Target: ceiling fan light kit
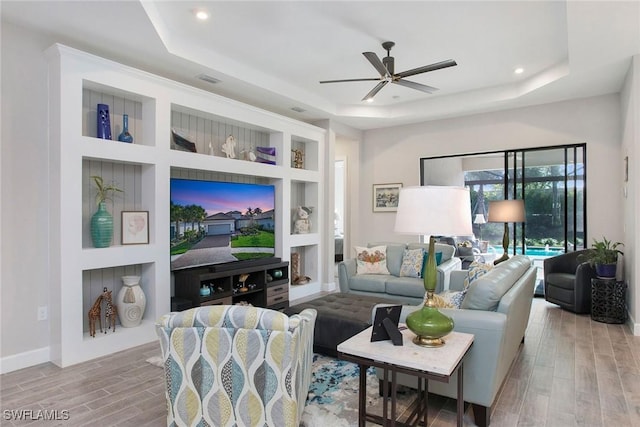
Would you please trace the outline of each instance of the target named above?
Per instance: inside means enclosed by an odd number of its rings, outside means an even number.
[[[395,74],[394,63],[394,57],[390,56],[390,50],[396,44],[391,41],[387,41],[382,44],[383,49],[387,50],[387,56],[381,60],[374,52],[362,52],[365,57],[379,73],[381,77],[375,78],[345,79],[320,81],[321,84],[328,83],[354,82],[361,81],[377,81],[379,82],[370,92],[366,94],[362,101],[371,102],[376,94],[385,86],[389,83],[392,83],[431,94],[439,89],[433,87],[404,79],[408,77],[457,65],[456,61],[451,59],[412,69]]]

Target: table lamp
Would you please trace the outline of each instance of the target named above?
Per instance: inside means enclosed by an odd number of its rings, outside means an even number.
[[[467,235],[472,234],[470,200],[470,194],[468,189],[460,187],[434,186],[403,187],[400,192],[395,225],[395,232],[402,234],[423,235],[430,235],[427,262],[423,264],[422,276],[427,298],[423,307],[408,315],[406,319],[407,327],[417,335],[413,341],[417,345],[429,347],[437,347],[444,344],[443,337],[450,333],[453,328],[453,320],[439,311],[435,305],[433,296],[437,283],[437,273],[435,255],[435,242],[434,235]]]
[[[482,224],[485,224],[486,222],[485,218],[483,214],[476,214],[473,222],[474,224],[478,224],[480,235],[480,240],[483,240],[482,235]]]
[[[508,259],[509,233],[508,223],[513,222],[525,222],[525,209],[523,200],[515,199],[513,200],[491,201],[489,203],[488,222],[492,223],[499,222],[504,223],[503,248],[503,255],[494,261],[494,266]]]

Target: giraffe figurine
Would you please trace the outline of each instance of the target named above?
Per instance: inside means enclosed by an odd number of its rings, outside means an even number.
[[[117,313],[117,307],[113,304],[112,299],[112,291],[108,290],[104,286],[102,297],[106,303],[105,308],[105,325],[106,329],[105,329],[104,333],[107,333],[107,329],[113,328],[113,332],[115,332],[115,325]]]
[[[99,295],[91,308],[88,313],[89,323],[89,331],[91,337],[95,337],[95,325],[97,319],[100,327],[100,332],[103,331],[101,323],[101,306],[103,295]]]

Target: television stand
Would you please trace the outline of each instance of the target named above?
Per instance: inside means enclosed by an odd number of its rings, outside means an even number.
[[[223,305],[246,304],[278,310],[285,310],[289,305],[289,262],[281,262],[279,258],[269,258],[269,263],[253,262],[248,265],[242,262],[237,265],[227,264],[220,270],[221,265],[208,265],[174,271],[176,299],[190,300],[190,307],[183,304],[182,309],[210,305]]]

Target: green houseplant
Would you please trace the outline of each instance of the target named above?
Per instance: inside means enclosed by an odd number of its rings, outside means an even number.
[[[113,218],[106,208],[106,201],[111,200],[114,193],[124,191],[112,184],[105,185],[103,178],[100,176],[91,176],[97,189],[96,198],[98,209],[91,219],[91,236],[95,248],[104,248],[110,246],[113,234]]]
[[[603,237],[602,240],[593,240],[592,246],[585,255],[583,258],[596,268],[596,274],[600,277],[615,277],[616,273],[616,269],[618,254],[623,255],[623,252],[617,248],[625,245],[620,242],[613,242]]]

